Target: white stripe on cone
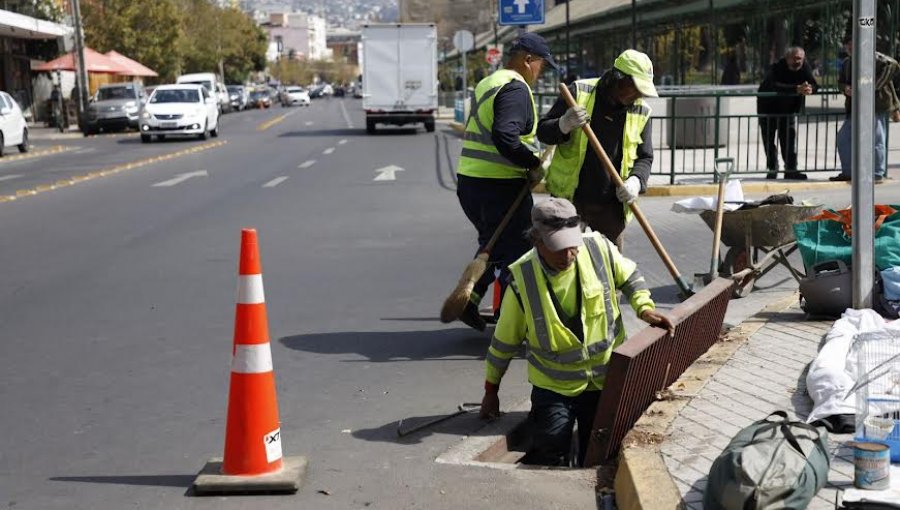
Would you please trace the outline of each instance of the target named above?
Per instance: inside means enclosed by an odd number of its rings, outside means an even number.
[[[238,295],[237,304],[259,304],[265,302],[263,282],[261,273],[253,275],[239,275],[239,282]]]
[[[235,346],[235,351],[232,362],[232,373],[249,374],[254,374],[265,373],[273,371],[273,367],[270,346],[268,342],[263,344],[240,344]]]

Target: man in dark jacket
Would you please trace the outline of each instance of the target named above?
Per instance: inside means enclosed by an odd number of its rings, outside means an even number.
[[[646,190],[653,161],[650,109],[642,98],[658,96],[653,81],[652,62],[646,54],[630,49],[620,54],[611,69],[606,70],[600,78],[578,80],[568,87],[578,105],[569,109],[563,99],[559,98],[545,117],[539,122],[537,136],[542,143],[558,145],[547,175],[547,189],[551,195],[572,201],[585,223],[622,247],[622,234],[631,215],[627,205],[635,200],[638,194]],[[623,187],[616,187],[588,142],[580,127],[588,122],[624,183]]]
[[[773,97],[758,97],[757,102],[763,144],[767,159],[767,179],[776,179],[778,169],[778,158],[775,139],[777,135],[785,165],[784,179],[806,180],[807,175],[797,170],[797,153],[796,114],[801,111],[805,103],[805,97],[818,90],[818,85],[813,75],[811,68],[805,59],[805,51],[799,47],[791,47],[786,52],[784,57],[771,66],[758,90],[762,93],[778,93]]]

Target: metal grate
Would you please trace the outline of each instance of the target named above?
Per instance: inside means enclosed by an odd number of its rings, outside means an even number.
[[[674,308],[669,314],[676,326],[674,339],[661,329],[646,327],[614,351],[610,360],[605,387],[598,404],[591,441],[585,461],[585,466],[593,466],[616,455],[626,434],[655,399],[657,392],[671,385],[683,372],[718,340],[731,294],[733,283],[730,279],[718,278],[698,293]]]

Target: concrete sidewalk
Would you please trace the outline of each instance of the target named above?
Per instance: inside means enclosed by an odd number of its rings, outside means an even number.
[[[696,510],[703,508],[702,501],[708,473],[714,460],[739,430],[777,410],[785,410],[794,419],[805,420],[813,405],[806,391],[805,378],[808,365],[816,356],[821,342],[833,321],[807,321],[794,296],[775,303],[730,332],[726,340],[716,345],[687,371],[671,388],[669,402],[656,402],[639,421],[623,449],[620,466],[630,477],[625,485],[632,490],[621,490],[617,483],[619,508],[638,508],[654,501]],[[843,445],[852,438],[852,434],[829,434],[829,448],[832,459],[827,486],[817,494],[808,509],[834,509],[837,493],[843,488],[852,486],[853,474],[852,451]],[[661,441],[650,445],[638,437],[649,433],[659,434]]]

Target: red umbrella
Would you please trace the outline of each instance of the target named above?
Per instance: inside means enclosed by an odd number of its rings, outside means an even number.
[[[127,73],[129,76],[142,77],[157,77],[158,73],[138,62],[130,58],[120,54],[115,51],[108,51],[105,55],[118,64],[131,70]]]
[[[87,72],[92,73],[122,74],[127,75],[131,73],[130,69],[118,63],[109,57],[86,47],[85,46],[84,51],[85,65]],[[32,69],[36,71],[75,71],[74,53],[69,53],[51,61],[38,65]]]

